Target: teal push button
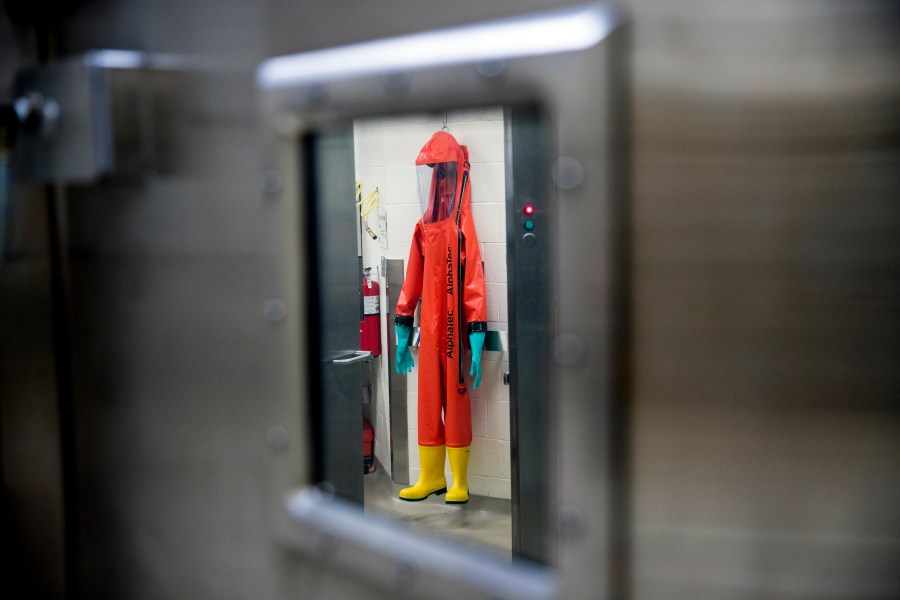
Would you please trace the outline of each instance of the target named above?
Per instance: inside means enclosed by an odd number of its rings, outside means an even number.
[[[531,219],[524,221],[524,225],[525,229],[530,231],[534,229],[534,223]]]

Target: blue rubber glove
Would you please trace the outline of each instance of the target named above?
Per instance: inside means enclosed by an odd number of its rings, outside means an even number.
[[[471,363],[470,376],[475,375],[473,390],[477,388],[480,384],[482,378],[481,357],[485,336],[485,332],[473,332],[469,334],[469,339],[471,350]]]
[[[412,331],[411,327],[404,326],[395,324],[395,329],[397,340],[397,345],[395,365],[396,372],[400,375],[405,375],[412,370],[415,365],[410,353],[409,345],[409,341]]]

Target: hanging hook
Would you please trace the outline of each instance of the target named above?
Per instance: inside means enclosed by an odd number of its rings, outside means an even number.
[[[449,128],[447,122],[448,118],[448,114],[449,113],[445,112],[445,117],[444,115],[442,129],[444,131],[449,131]]]

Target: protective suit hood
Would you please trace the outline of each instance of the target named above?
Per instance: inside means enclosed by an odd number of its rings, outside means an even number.
[[[428,224],[438,222],[457,215],[460,209],[458,205],[463,191],[462,184],[466,176],[468,152],[466,147],[459,144],[451,134],[445,131],[437,131],[420,150],[415,162],[417,174],[419,200],[423,223]]]
[[[415,164],[418,166],[423,165],[429,165],[437,163],[450,162],[463,163],[467,158],[467,153],[465,147],[460,145],[454,137],[449,132],[443,131],[436,131],[422,148],[417,156]]]

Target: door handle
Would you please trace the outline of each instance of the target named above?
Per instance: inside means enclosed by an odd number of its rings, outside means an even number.
[[[353,364],[361,362],[368,362],[372,357],[371,351],[364,351],[358,350],[348,357],[332,360],[333,364],[340,365],[344,365]]]

